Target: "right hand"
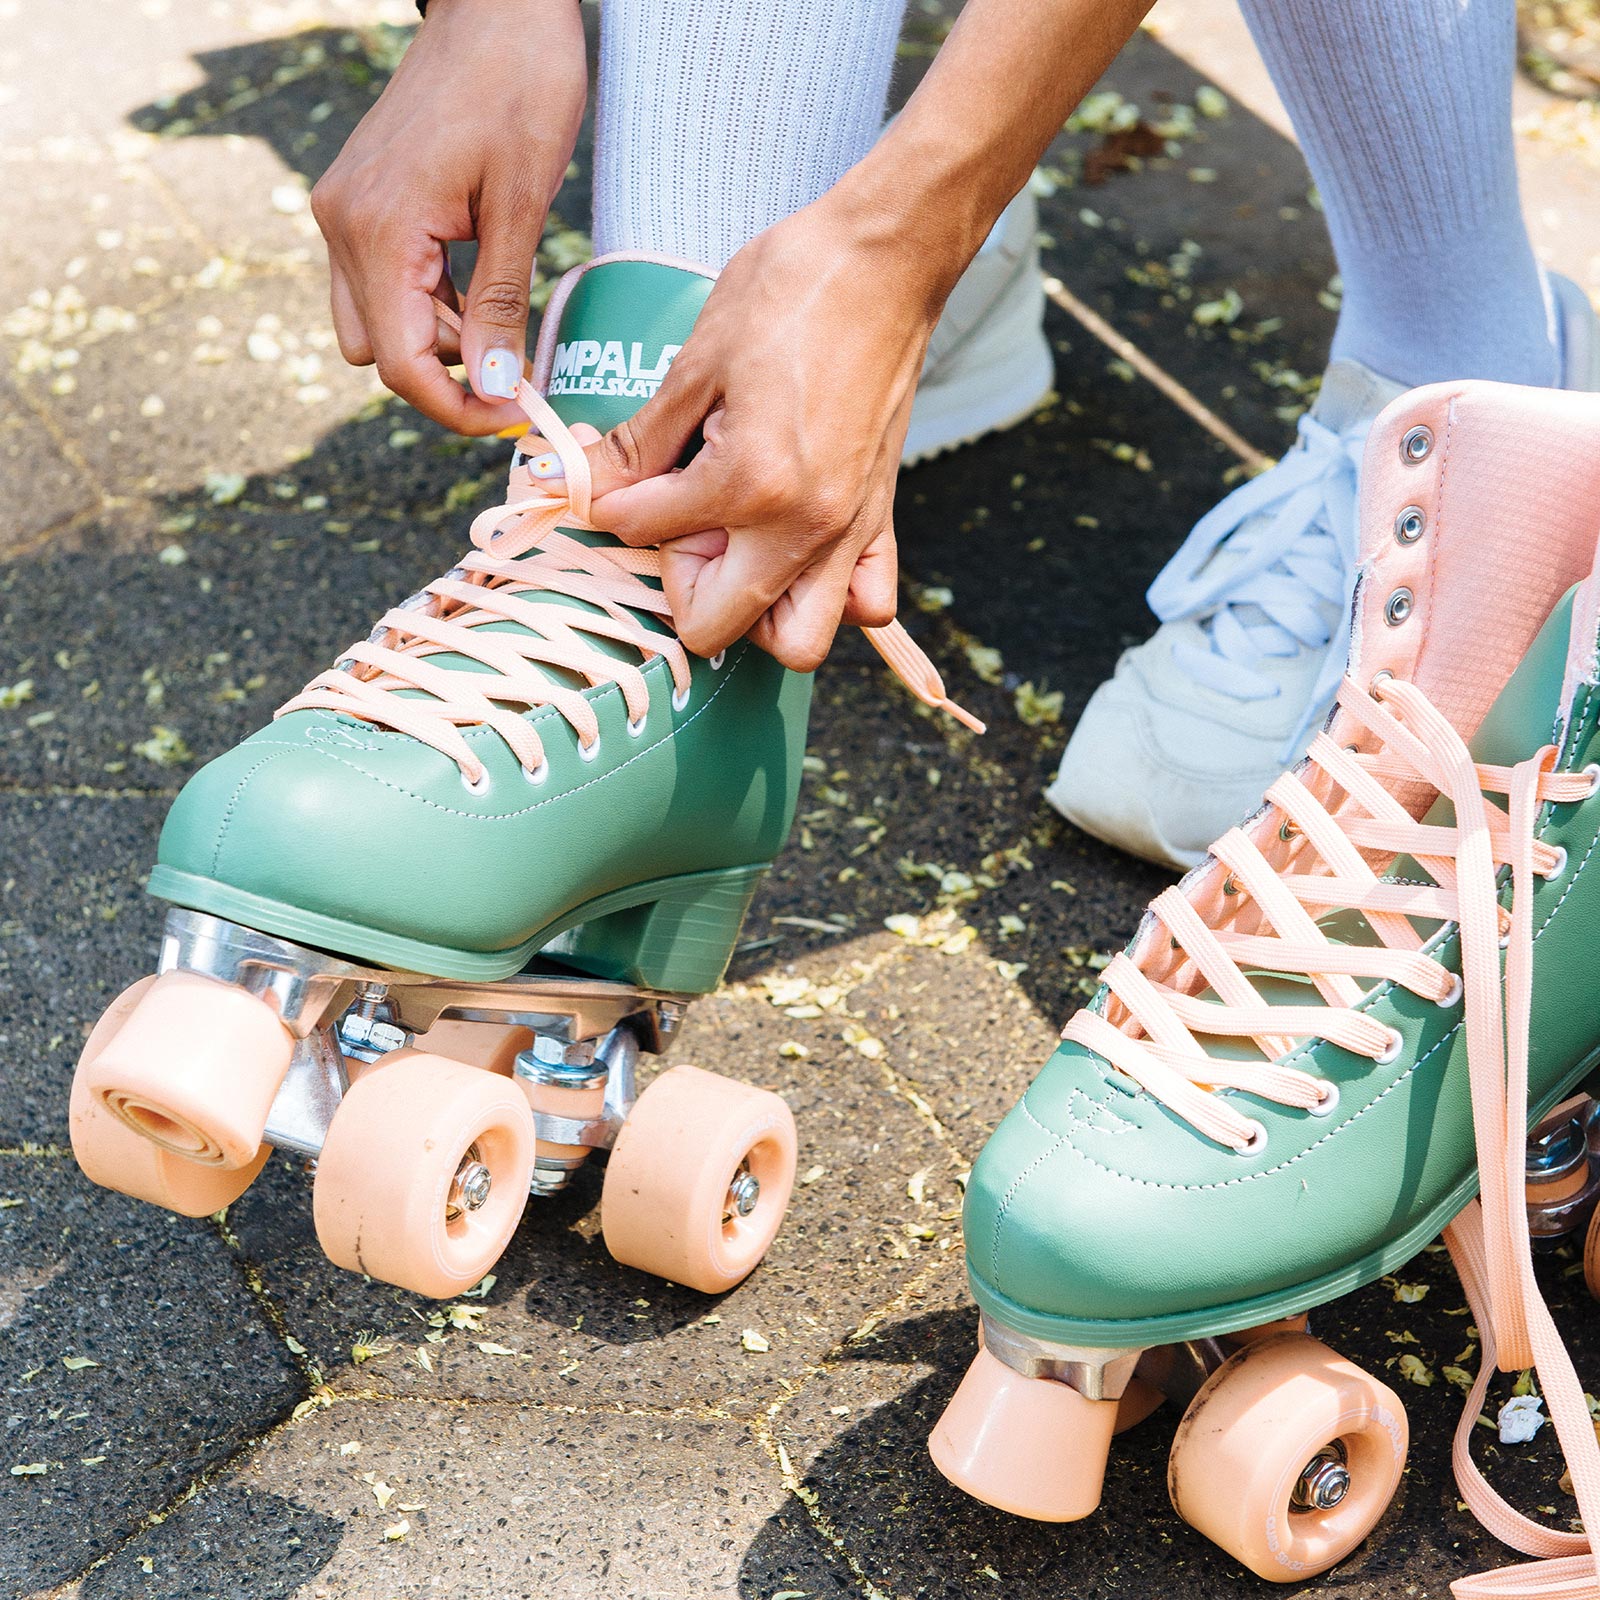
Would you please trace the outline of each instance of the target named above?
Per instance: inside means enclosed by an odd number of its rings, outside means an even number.
[[[342,353],[354,365],[374,364],[385,385],[434,420],[463,434],[487,434],[526,419],[509,398],[524,366],[529,283],[547,211],[570,162],[588,91],[584,36],[576,0],[431,0],[428,16],[388,85],[312,192],[311,204],[330,251],[333,321]],[[476,239],[479,251],[463,306],[449,277],[447,242]],[[460,345],[434,316],[433,295],[462,311]],[[473,388],[463,392],[445,365],[462,360]]]

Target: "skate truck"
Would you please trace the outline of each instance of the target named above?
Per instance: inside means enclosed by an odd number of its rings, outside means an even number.
[[[156,972],[120,995],[91,1032],[74,1077],[70,1113],[74,1154],[93,1181],[186,1214],[207,1215],[235,1201],[277,1148],[315,1162],[311,1204],[321,1247],[339,1265],[431,1296],[454,1296],[480,1280],[504,1251],[529,1197],[557,1193],[596,1151],[608,1154],[601,1199],[602,1236],[617,1260],[711,1294],[732,1288],[761,1261],[787,1208],[797,1159],[793,1116],[779,1095],[681,1064],[636,1090],[636,1064],[671,1041],[689,1001],[719,983],[755,889],[787,835],[798,794],[811,683],[744,640],[704,660],[676,638],[656,550],[631,549],[591,524],[584,445],[637,409],[686,339],[712,278],[680,264],[628,256],[591,262],[559,285],[542,324],[535,384],[523,380],[517,396],[535,428],[515,450],[507,499],[474,520],[471,549],[450,572],[396,607],[260,731],[195,774],[168,813],[149,890],[171,904]],[[867,633],[918,698],[981,728],[947,700],[936,671],[897,624]]]

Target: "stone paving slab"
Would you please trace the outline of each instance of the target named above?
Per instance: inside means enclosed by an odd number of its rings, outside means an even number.
[[[0,1371],[5,1407],[4,1449],[0,1459],[0,1592],[26,1594],[72,1577],[192,1482],[288,1413],[303,1392],[303,1379],[211,1224],[170,1215],[85,1185],[68,1157],[0,1154]]]
[[[486,1296],[461,1302],[473,1325],[429,1327],[433,1305],[383,1285],[366,1285],[326,1263],[311,1232],[308,1185],[286,1162],[231,1209],[228,1227],[327,1381],[338,1387],[427,1396],[536,1399],[549,1404],[703,1407],[752,1416],[897,1292],[928,1250],[957,1248],[956,1230],[942,1221],[939,1240],[922,1239],[929,1215],[955,1207],[957,1159],[914,1105],[891,1091],[878,1064],[838,1037],[849,997],[813,1023],[786,1016],[761,996],[733,993],[697,1004],[669,1057],[776,1090],[788,1101],[803,1132],[802,1180],[778,1240],[758,1273],[728,1295],[712,1299],[613,1263],[599,1234],[600,1173],[587,1171],[566,1196],[533,1203]]]
[[[5,1089],[0,1095],[0,1145],[65,1143],[69,1077],[90,1027],[118,992],[153,967],[162,916],[142,890],[167,802],[165,797],[108,799],[79,795],[22,796],[0,792],[0,1055]]]
[[[767,1527],[800,1528],[805,1513],[785,1496],[776,1469],[746,1428],[724,1421],[654,1414],[573,1414],[537,1407],[342,1402],[280,1432],[220,1483],[134,1543],[81,1586],[82,1600],[114,1600],[153,1593],[186,1600],[388,1600],[397,1595],[484,1595],[499,1600],[606,1600],[623,1595],[665,1600],[788,1592],[818,1599],[856,1593],[842,1562],[814,1549],[780,1550],[752,1572],[749,1551]],[[139,1557],[149,1559],[154,1587],[140,1576]],[[393,1491],[380,1509],[377,1486]]]
[[[11,509],[0,537],[0,561],[22,554],[55,525],[92,505],[97,495],[87,474],[62,450],[61,445],[38,416],[25,407],[13,382],[0,378],[0,494]]]

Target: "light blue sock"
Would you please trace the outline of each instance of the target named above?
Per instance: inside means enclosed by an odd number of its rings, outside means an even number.
[[[1522,218],[1511,123],[1515,41],[1514,0],[1242,0],[1243,10],[1286,106],[1320,194],[1345,290],[1332,355],[1358,360],[1386,377],[1411,385],[1446,379],[1481,378],[1548,386],[1561,381],[1546,294]]]
[[[602,7],[594,185],[596,251],[641,250],[677,256],[718,269],[753,235],[817,198],[872,147],[881,129],[905,0],[606,0]]]

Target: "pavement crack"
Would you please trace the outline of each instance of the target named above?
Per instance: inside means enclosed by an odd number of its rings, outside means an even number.
[[[785,1488],[804,1509],[818,1535],[839,1559],[843,1561],[860,1592],[869,1600],[892,1600],[871,1579],[862,1563],[822,1507],[817,1492],[806,1485],[794,1468],[784,1445],[776,1437],[766,1419],[756,1419],[750,1424],[752,1434],[758,1444],[776,1465]]]

